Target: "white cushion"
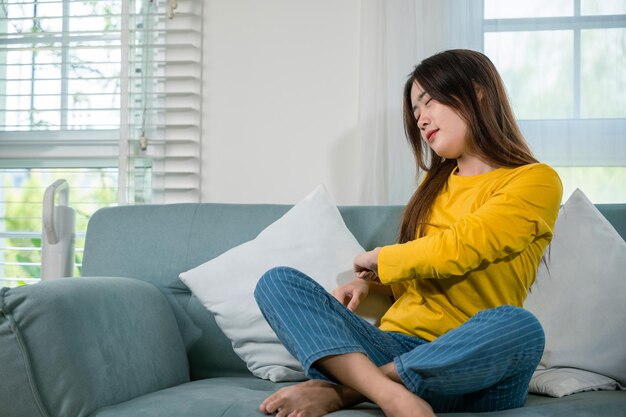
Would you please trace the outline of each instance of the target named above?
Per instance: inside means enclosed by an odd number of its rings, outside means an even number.
[[[532,392],[559,398],[568,395],[580,392],[598,390],[615,390],[618,386],[616,381],[605,376],[594,373],[572,368],[553,368],[549,369],[538,369],[534,374],[530,384],[530,391]]]
[[[180,275],[180,279],[186,284],[207,309],[215,315],[216,323],[231,341],[235,351],[246,363],[251,372],[256,376],[276,382],[301,380],[305,378],[300,365],[285,349],[264,319],[254,299],[254,289],[259,278],[268,270],[276,266],[288,266],[298,269],[317,281],[328,291],[353,278],[352,268],[354,257],[364,250],[347,228],[339,212],[323,186],[318,186],[313,192],[293,207],[282,217],[265,229],[253,240],[231,249],[218,257]],[[370,295],[360,312],[371,322],[376,321],[390,305],[381,297]]]
[[[524,306],[538,317],[546,332],[546,347],[540,366],[546,369],[566,367],[588,371],[614,379],[622,385],[626,385],[626,304],[624,300],[626,293],[626,243],[581,190],[576,190],[561,208],[555,226],[553,239],[546,253],[547,266],[542,262],[539,268],[536,282],[532,287]],[[531,387],[546,384],[535,380]],[[550,392],[544,386],[536,392]],[[554,385],[556,378],[549,378],[549,383]]]

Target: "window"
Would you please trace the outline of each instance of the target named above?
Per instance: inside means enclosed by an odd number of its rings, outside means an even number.
[[[70,182],[70,205],[77,210],[76,275],[80,273],[81,248],[88,218],[97,208],[114,204],[199,201],[200,175],[202,2],[182,0],[174,13],[174,2],[158,2],[147,0],[0,0],[0,107],[0,213],[0,287],[36,281],[40,275],[41,204],[45,187],[62,177]]]
[[[63,178],[73,185],[70,196],[72,206],[76,213],[76,234],[74,262],[75,266],[73,276],[80,276],[85,233],[89,218],[97,209],[115,204],[117,200],[117,168],[81,168],[47,169],[37,168],[21,169],[4,169],[0,171],[0,236],[0,286],[12,286],[36,282],[41,275],[40,261],[41,257],[42,204],[45,188],[59,178]]]
[[[510,0],[485,0],[483,27],[484,52],[492,59],[502,74],[522,129],[534,150],[540,158],[554,166],[562,177],[565,198],[578,186],[595,202],[626,202],[626,128],[626,56],[626,0],[562,0],[547,2],[536,0],[521,2]]]

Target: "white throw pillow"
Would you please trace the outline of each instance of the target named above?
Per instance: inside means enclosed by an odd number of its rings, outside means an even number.
[[[558,368],[577,368],[609,377],[626,386],[626,304],[624,300],[626,293],[626,243],[608,221],[580,190],[576,190],[560,210],[554,231],[554,236],[547,253],[547,266],[542,262],[539,268],[537,277],[524,306],[538,317],[546,332],[546,347],[540,366],[545,369]],[[538,388],[542,383],[536,379],[530,386],[535,386],[539,392],[550,392],[549,387]],[[559,378],[544,378],[552,385]],[[577,386],[579,392],[583,387]]]
[[[565,396],[580,392],[598,390],[615,390],[618,385],[616,381],[605,376],[594,373],[572,368],[553,368],[549,369],[539,369],[535,372],[531,381],[529,389],[532,392],[559,398]]]
[[[180,279],[186,284],[207,309],[215,315],[216,323],[232,343],[234,350],[246,363],[251,372],[256,376],[276,382],[283,381],[293,381],[305,379],[301,365],[288,353],[264,319],[255,301],[253,293],[258,280],[268,270],[276,266],[289,266],[304,272],[330,292],[353,276],[352,269],[353,259],[364,250],[347,228],[337,208],[331,201],[324,187],[319,185],[314,191],[293,207],[282,217],[265,229],[253,240],[231,249],[218,257],[180,275]],[[371,322],[376,321],[389,306],[389,301],[371,294],[359,311]]]

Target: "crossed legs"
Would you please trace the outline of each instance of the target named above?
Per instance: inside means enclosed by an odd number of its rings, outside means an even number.
[[[277,391],[260,405],[261,411],[283,417],[315,417],[368,400],[380,406],[387,416],[433,416],[431,406],[437,411],[489,411],[522,406],[526,398],[528,382],[543,350],[543,331],[532,315],[517,307],[505,306],[479,313],[464,325],[430,343],[414,337],[381,331],[349,311],[315,282],[300,272],[289,268],[280,267],[268,271],[258,283],[255,295],[261,310],[285,347],[301,362],[306,373],[313,380]]]

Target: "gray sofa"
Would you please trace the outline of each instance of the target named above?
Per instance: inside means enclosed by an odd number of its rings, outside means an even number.
[[[178,278],[179,274],[208,260],[239,244],[254,238],[260,231],[287,211],[289,206],[273,205],[182,204],[120,207],[100,210],[90,219],[81,278],[58,279],[24,287],[0,290],[0,417],[201,417],[237,417],[263,415],[257,410],[258,403],[283,385],[259,379],[251,375],[209,313]],[[532,395],[524,408],[487,414],[500,417],[595,416],[626,417],[626,391],[601,391],[576,394],[558,399]],[[346,224],[364,248],[369,248],[394,242],[401,207],[361,207],[340,208]],[[626,205],[600,205],[600,209],[624,237],[626,233]],[[383,416],[379,409],[365,402],[358,408],[336,412],[333,416]],[[479,414],[463,413],[457,416],[473,416]]]

